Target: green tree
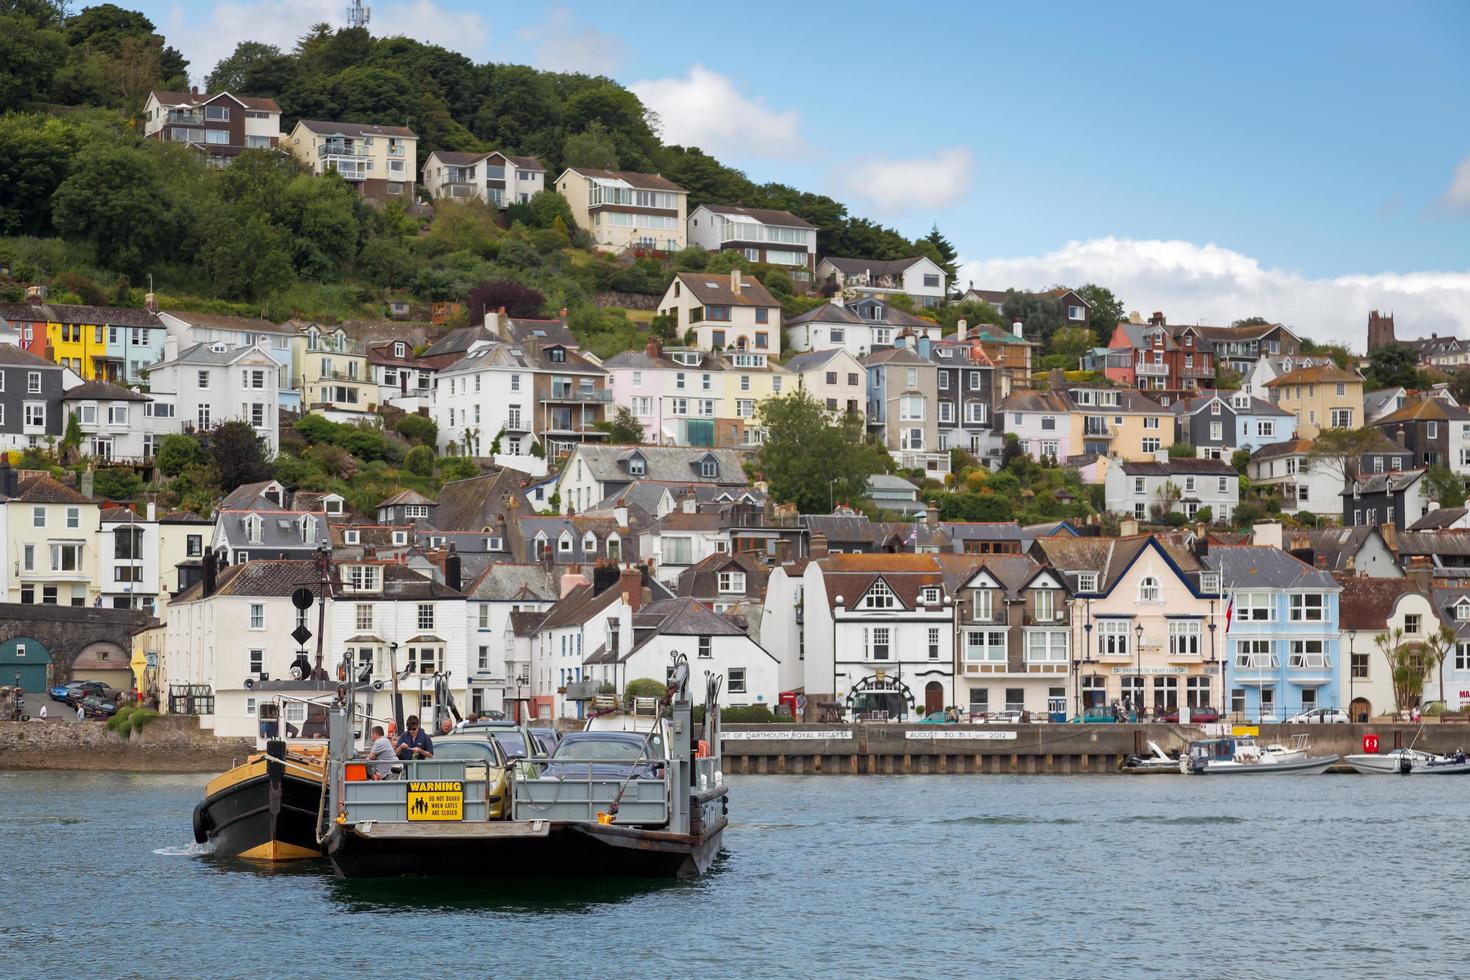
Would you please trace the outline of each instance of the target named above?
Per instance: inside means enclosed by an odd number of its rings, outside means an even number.
[[[62,34],[54,25],[45,25],[12,9],[10,4],[0,5],[0,106],[17,107],[43,96],[49,91],[53,78],[66,56],[66,44]]]
[[[187,467],[204,465],[209,462],[209,455],[196,438],[189,435],[166,435],[160,442],[155,454],[155,464],[163,475],[173,477],[180,475]]]
[[[1464,505],[1466,498],[1465,480],[1445,465],[1441,464],[1429,468],[1423,476],[1425,493],[1443,508],[1458,508]]]
[[[562,148],[562,166],[567,167],[575,166],[602,169],[615,170],[619,168],[618,148],[612,136],[601,122],[594,119],[579,133],[567,137]]]
[[[282,57],[282,52],[274,45],[249,40],[239,42],[231,54],[217,63],[214,69],[205,79],[207,90],[212,92],[229,91],[236,93],[247,92],[252,80],[252,74],[262,66]]]
[[[1458,639],[1456,630],[1448,624],[1441,624],[1438,629],[1428,635],[1423,646],[1430,662],[1437,667],[1438,675],[1437,699],[1442,704],[1446,703],[1443,665],[1449,654],[1456,649]]]
[[[210,456],[219,474],[220,485],[228,492],[242,485],[269,479],[271,474],[270,455],[264,438],[247,421],[230,421],[216,427],[207,434]]]
[[[1067,370],[1076,370],[1079,361],[1094,345],[1094,336],[1092,332],[1082,327],[1065,326],[1053,333],[1050,344],[1050,352],[1065,359]]]
[[[1307,451],[1306,464],[1313,469],[1321,467],[1346,486],[1350,486],[1360,475],[1362,458],[1382,442],[1384,438],[1376,428],[1366,426],[1359,429],[1330,428],[1321,430]]]
[[[411,473],[421,476],[433,476],[434,466],[435,457],[434,452],[429,446],[419,445],[409,449],[404,458],[404,467]]]
[[[1087,283],[1073,290],[1090,304],[1090,324],[1098,346],[1106,346],[1110,340],[1117,325],[1126,318],[1124,304],[1108,288],[1092,283]]]
[[[779,501],[793,503],[804,513],[828,513],[835,501],[855,501],[865,497],[868,478],[884,469],[883,452],[865,440],[862,420],[854,412],[835,416],[803,390],[762,400],[757,407],[757,419],[768,435],[753,460],[753,469],[768,481],[772,496]]]
[[[59,232],[67,239],[90,243],[99,265],[142,277],[159,256],[169,254],[180,236],[169,189],[164,185],[151,158],[140,150],[114,146],[87,154],[57,189],[53,198],[53,220]]]
[[[599,427],[608,434],[607,443],[615,445],[635,445],[643,442],[644,428],[636,414],[626,404],[618,407],[614,417],[611,421],[603,423]]]
[[[1045,345],[1049,344],[1052,334],[1063,326],[1064,318],[1061,302],[1057,297],[1041,293],[1009,291],[1001,310],[1009,323],[1022,322],[1025,338]]]
[[[75,459],[81,446],[82,436],[79,419],[77,413],[73,411],[68,413],[68,419],[64,434],[58,446],[58,451],[63,464]]]
[[[405,439],[416,444],[431,446],[435,445],[437,438],[437,426],[433,419],[423,415],[415,414],[405,414],[394,424],[394,430]]]
[[[1394,343],[1381,346],[1369,354],[1369,367],[1366,378],[1366,383],[1369,390],[1401,386],[1411,388],[1425,387],[1423,373],[1420,369],[1418,356],[1414,349],[1401,343]]]
[[[951,288],[955,286],[957,279],[957,271],[956,262],[958,254],[952,243],[942,234],[935,223],[928,234],[918,241],[921,243],[926,243],[933,248],[933,253],[932,257],[943,270],[946,277],[946,281]]]

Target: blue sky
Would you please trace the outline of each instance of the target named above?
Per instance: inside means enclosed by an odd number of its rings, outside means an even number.
[[[379,0],[372,13],[375,33],[403,33],[464,51],[473,58],[606,73],[637,90],[660,114],[669,141],[698,143],[749,174],[831,194],[863,213],[916,236],[937,221],[967,261],[960,277],[989,288],[1094,280],[1112,286],[1132,308],[1166,309],[1173,320],[1211,322],[1259,312],[1319,335],[1359,335],[1370,305],[1405,311],[1409,331],[1470,332],[1470,42],[1470,4],[1275,3],[1214,5],[1163,3],[1017,5],[852,3],[636,4],[489,5],[452,0]],[[286,45],[316,19],[341,23],[343,0],[236,0],[218,3],[140,4],[204,75],[240,32]]]

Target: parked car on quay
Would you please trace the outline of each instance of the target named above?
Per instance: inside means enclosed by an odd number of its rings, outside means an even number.
[[[1339,708],[1315,708],[1308,711],[1298,714],[1287,719],[1286,723],[1291,724],[1318,723],[1348,723],[1350,718],[1346,710]]]
[[[1215,723],[1221,720],[1220,712],[1215,708],[1206,706],[1189,708],[1189,723]],[[1181,721],[1181,709],[1174,708],[1167,711],[1156,719],[1165,723],[1176,724]]]
[[[1112,706],[1104,705],[1095,705],[1086,709],[1082,715],[1073,720],[1080,723],[1115,723],[1122,720],[1118,712]]]
[[[529,729],[516,722],[501,720],[481,720],[462,724],[456,729],[456,733],[473,734],[494,739],[507,757],[512,761],[546,757],[548,753],[542,751],[540,744]]]
[[[51,700],[74,706],[79,701],[88,696],[93,696],[108,700],[116,701],[116,692],[100,681],[73,681],[49,688],[48,695]]]
[[[553,728],[545,727],[537,727],[528,729],[539,750],[536,754],[548,756],[552,756],[564,736]]]
[[[87,718],[110,717],[117,713],[118,707],[116,701],[93,695],[88,695],[80,700],[78,707],[85,711]]]

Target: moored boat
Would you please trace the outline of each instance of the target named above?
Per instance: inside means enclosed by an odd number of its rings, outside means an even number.
[[[215,855],[272,861],[283,861],[322,857],[323,852],[317,837],[325,764],[325,749],[290,747],[282,740],[269,740],[263,752],[251,755],[247,760],[208,782],[203,801],[196,805],[192,819],[196,843],[213,842]]]
[[[1262,747],[1250,736],[1242,735],[1192,741],[1187,754],[1181,757],[1179,764],[1181,771],[1189,774],[1212,775],[1250,774],[1259,775],[1311,774],[1322,773],[1338,761],[1339,755],[1311,756],[1304,741],[1289,747],[1272,746]]]
[[[1147,756],[1129,756],[1124,767],[1125,771],[1132,773],[1174,773],[1180,770],[1179,759],[1170,756],[1155,742],[1151,740],[1147,743],[1150,752]]]
[[[1344,756],[1342,760],[1361,774],[1432,774],[1445,775],[1470,774],[1470,761],[1462,750],[1454,755],[1442,755],[1411,749],[1397,749],[1383,754],[1356,754]]]

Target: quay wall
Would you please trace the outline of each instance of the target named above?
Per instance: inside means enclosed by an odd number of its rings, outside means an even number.
[[[1075,774],[1119,772],[1130,754],[1147,754],[1150,740],[1170,754],[1186,748],[1189,741],[1208,736],[1197,726],[1157,724],[908,725],[863,723],[846,725],[725,725],[721,744],[726,774]],[[1260,742],[1286,742],[1294,734],[1308,734],[1313,754],[1354,754],[1363,752],[1364,735],[1377,735],[1379,753],[1410,746],[1427,751],[1451,753],[1462,746],[1470,752],[1470,724],[1415,724],[1260,725]]]
[[[142,772],[222,772],[255,750],[254,740],[218,738],[198,729],[197,718],[186,716],[160,716],[131,738],[123,739],[97,721],[32,720],[27,722],[0,722],[0,770],[41,769]]]

